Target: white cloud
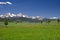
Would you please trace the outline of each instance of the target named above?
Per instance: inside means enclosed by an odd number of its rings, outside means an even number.
[[[58,17],[52,17],[49,19],[58,19]]]
[[[0,2],[0,4],[9,4],[9,5],[13,3],[9,2]]]
[[[5,2],[0,2],[0,4],[8,4]]]
[[[13,4],[10,2],[5,2],[8,4]]]

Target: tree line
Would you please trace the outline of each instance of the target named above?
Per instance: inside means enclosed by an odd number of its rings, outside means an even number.
[[[7,26],[9,23],[8,24],[9,21],[6,17],[4,20],[4,25],[6,25],[6,28]],[[47,19],[45,22],[49,23],[47,24],[51,23],[52,20],[51,19]],[[56,20],[58,24],[60,23],[60,19],[58,19]],[[15,20],[16,24],[20,22],[21,23],[23,21],[16,21]],[[45,21],[41,20],[38,22],[42,23]]]

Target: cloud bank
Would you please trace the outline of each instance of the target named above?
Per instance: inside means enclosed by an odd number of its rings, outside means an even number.
[[[2,4],[7,4],[11,5],[12,3],[8,1],[9,2],[0,2],[0,6]]]

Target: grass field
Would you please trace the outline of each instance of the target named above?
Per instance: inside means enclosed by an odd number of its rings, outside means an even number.
[[[43,23],[44,24],[38,23],[16,23],[18,24],[12,23],[8,23],[10,24],[6,27],[3,23],[0,23],[0,40],[60,40],[60,24],[56,23],[49,23],[51,24]],[[8,27],[8,28],[7,29],[7,27]]]

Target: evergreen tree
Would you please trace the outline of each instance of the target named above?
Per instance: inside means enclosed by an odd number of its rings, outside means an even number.
[[[58,19],[57,21],[59,24],[60,20],[60,19]]]
[[[8,19],[5,18],[5,22],[4,23],[6,26],[7,28],[8,23]]]
[[[39,21],[42,23],[43,23],[43,21]]]
[[[51,21],[49,18],[47,21],[48,25]]]

